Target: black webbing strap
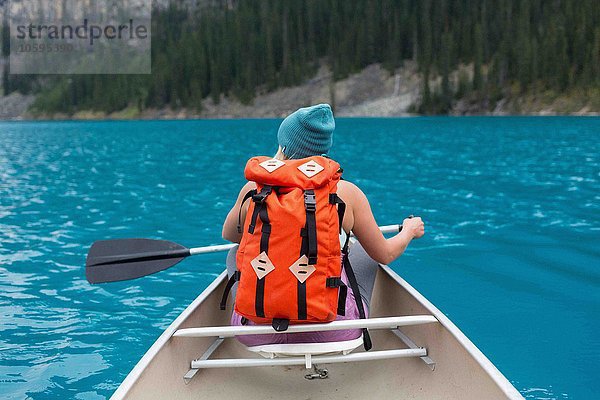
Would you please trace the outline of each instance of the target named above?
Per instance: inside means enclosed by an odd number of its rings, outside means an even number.
[[[344,244],[341,250],[342,256],[347,255],[348,255],[349,251],[350,235],[351,232],[347,232],[349,233],[346,233],[346,236]]]
[[[347,296],[347,286],[342,282],[339,289],[338,300],[338,305],[337,314],[341,316],[345,316],[345,312]]]
[[[307,313],[306,282],[302,282],[298,281],[297,288],[297,293],[298,315],[298,320],[307,320]]]
[[[256,221],[261,209],[264,207],[264,202],[266,198],[272,191],[272,186],[264,185],[260,192],[254,192],[251,196],[255,204],[250,223],[248,229],[249,234],[253,234],[256,226]]]
[[[261,232],[260,249],[260,253],[268,254],[268,247],[271,230],[271,225],[269,220],[266,206],[263,202],[256,204],[256,208],[259,209],[258,213],[262,223]],[[265,277],[261,279],[257,277],[256,293],[255,300],[255,307],[256,315],[263,318],[265,317],[264,308],[264,303]]]
[[[263,204],[259,203],[255,204],[248,229],[248,233],[253,234],[256,226],[256,223],[259,212],[263,205]]]
[[[220,310],[225,310],[228,296],[235,282],[239,281],[241,276],[241,272],[236,270],[232,276],[229,279],[224,290],[220,305]]]
[[[265,281],[264,277],[261,279],[257,277],[256,293],[255,298],[255,312],[258,317],[265,317],[264,310],[264,294],[265,284],[264,286]]]
[[[339,276],[336,277],[328,277],[326,280],[326,288],[339,288],[338,301],[338,305],[337,314],[341,316],[345,316],[345,309],[347,294],[347,287],[342,280]]]
[[[360,319],[366,319],[366,315],[365,312],[362,298],[356,277],[350,263],[348,253],[348,249],[349,239],[350,235],[348,235],[344,246],[342,251],[343,257],[343,268],[345,269],[349,284],[353,292],[358,310]],[[366,328],[362,328],[363,334],[364,348],[366,352],[372,348],[372,344],[368,330]]]
[[[262,224],[261,230],[260,251],[261,253],[264,252],[268,255],[269,241],[271,230],[271,226],[270,221],[268,217],[267,208],[264,204],[260,206],[259,214]]]
[[[297,296],[298,318],[299,320],[303,320],[307,319],[307,310],[306,287],[306,282],[297,281]],[[301,229],[300,236],[301,234],[301,242],[300,257],[307,255],[308,251],[308,234],[307,229],[305,223],[305,227]]]
[[[332,204],[336,204],[338,205],[337,212],[338,210],[339,228],[339,232],[341,235],[342,230],[343,220],[346,209],[346,205],[344,201],[335,193],[330,193],[329,198],[329,202]]]
[[[316,197],[313,189],[307,189],[304,193],[306,216],[306,225],[308,245],[308,249],[307,253],[309,265],[317,265],[317,240],[316,217],[315,218],[316,210]]]
[[[325,286],[331,288],[340,288],[338,295],[338,312],[337,310],[338,315],[346,315],[346,298],[348,295],[348,287],[342,280],[342,276],[330,276],[325,282]]]
[[[243,206],[246,200],[247,200],[258,192],[257,191],[256,189],[252,189],[245,194],[241,203],[240,206],[238,214],[238,222],[237,229],[238,233],[242,233],[242,224],[241,217]]]
[[[339,287],[338,300],[338,307],[337,314],[341,316],[345,316],[345,310],[347,295],[347,286],[341,281],[341,277],[334,278],[328,278],[327,284],[329,288],[329,279],[339,279],[336,287]],[[340,197],[335,193],[329,193],[329,203],[337,206],[339,229],[339,233],[342,234],[343,224],[343,220],[346,209],[346,205]],[[347,249],[347,242],[345,245],[345,249]]]

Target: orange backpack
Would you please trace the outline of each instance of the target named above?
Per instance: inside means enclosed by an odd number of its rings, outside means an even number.
[[[243,227],[239,218],[238,231],[243,234],[237,254],[236,264],[238,269],[228,282],[221,304],[221,310],[225,308],[228,293],[234,283],[239,280],[234,310],[246,319],[261,324],[272,324],[276,331],[285,331],[290,323],[327,322],[335,320],[337,315],[344,315],[347,289],[341,278],[343,264],[357,301],[360,317],[364,319],[364,310],[354,275],[347,259],[347,242],[342,250],[339,238],[345,205],[335,192],[342,173],[338,163],[326,157],[314,156],[304,159],[283,161],[266,157],[254,157],[249,160],[245,169],[245,178],[257,184],[257,189],[247,193],[242,202],[241,208],[246,200],[252,198]]]

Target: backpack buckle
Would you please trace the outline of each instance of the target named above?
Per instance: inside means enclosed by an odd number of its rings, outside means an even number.
[[[313,193],[306,193],[305,191],[304,195],[305,207],[306,211],[315,212],[316,210],[316,195]]]
[[[261,204],[265,202],[266,197],[270,194],[272,190],[271,186],[264,186],[261,190],[261,191],[253,195],[252,194],[252,199],[255,203],[259,203]]]

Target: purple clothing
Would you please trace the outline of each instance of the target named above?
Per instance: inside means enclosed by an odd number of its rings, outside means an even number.
[[[363,334],[359,328],[354,330],[296,333],[268,334],[260,335],[254,335],[240,336],[236,337],[240,342],[247,346],[255,346],[269,344],[308,343],[314,343],[333,342],[353,340],[358,338]],[[359,319],[359,315],[358,310],[353,292],[349,286],[348,293],[346,301],[345,316],[338,315],[336,320],[350,320]],[[242,317],[234,311],[231,318],[231,325],[236,326],[242,326],[241,321]],[[348,281],[345,271],[342,271],[342,281],[348,286]],[[251,321],[248,321],[247,325],[257,325]],[[364,312],[368,315],[368,309]]]

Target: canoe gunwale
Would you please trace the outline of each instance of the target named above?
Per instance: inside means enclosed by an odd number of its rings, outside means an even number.
[[[238,326],[230,326],[187,328],[177,330],[172,337],[232,337],[248,335],[265,334],[283,334],[307,332],[319,332],[352,329],[356,329],[367,328],[371,330],[380,329],[397,329],[398,327],[419,325],[439,322],[433,315],[412,315],[411,316],[372,318],[360,320],[347,320],[316,324],[290,325],[286,331],[278,332],[274,332],[272,327],[268,325]]]
[[[165,330],[148,350],[126,377],[125,379],[110,398],[112,400],[123,399],[131,389],[146,368],[152,361],[158,353],[169,340],[178,328],[195,310],[205,299],[209,297],[212,293],[227,277],[227,273],[225,269],[202,293],[193,300],[190,304]]]
[[[438,321],[463,347],[485,371],[505,394],[509,399],[523,399],[522,395],[498,369],[477,347],[452,321],[420,293],[388,266],[380,264],[380,268],[391,278],[401,286],[430,312]]]

